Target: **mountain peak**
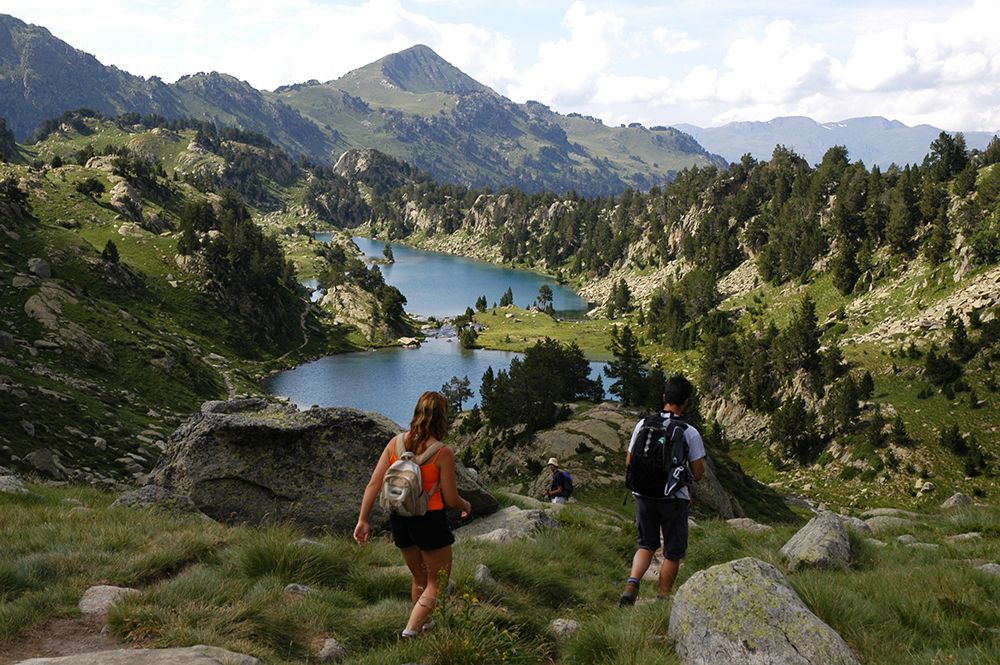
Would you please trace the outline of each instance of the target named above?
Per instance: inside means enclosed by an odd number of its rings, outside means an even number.
[[[350,72],[336,82],[338,86],[351,82],[358,83],[366,79],[378,79],[400,90],[415,94],[423,94],[435,92],[454,94],[489,91],[489,88],[476,81],[448,62],[426,45],[419,44],[402,51],[384,57],[370,64]]]

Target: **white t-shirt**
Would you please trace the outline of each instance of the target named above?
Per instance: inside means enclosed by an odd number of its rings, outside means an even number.
[[[684,435],[688,445],[688,463],[704,458],[706,455],[704,443],[700,434],[696,428],[688,424],[684,431]],[[642,427],[644,420],[640,420],[635,427],[632,434],[628,448],[628,452],[631,453],[638,434]],[[689,489],[685,487],[678,490],[675,496],[678,499],[690,499]],[[665,418],[678,418],[671,412],[664,412],[660,414]],[[634,491],[633,495],[638,495]]]

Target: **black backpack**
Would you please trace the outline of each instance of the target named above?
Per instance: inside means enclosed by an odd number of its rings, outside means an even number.
[[[640,495],[655,498],[673,498],[680,488],[692,486],[695,477],[688,466],[688,445],[684,433],[688,425],[682,419],[655,414],[645,419],[635,441],[626,473],[626,488]]]

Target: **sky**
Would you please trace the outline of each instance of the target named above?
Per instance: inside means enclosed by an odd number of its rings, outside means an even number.
[[[607,124],[720,126],[733,121],[765,121],[784,116],[807,116],[821,123],[877,115],[912,126],[926,124],[950,131],[997,131],[1000,125],[1000,0],[818,0],[791,2],[743,0],[340,0],[0,0],[0,12],[48,29],[58,39],[132,74],[174,82],[183,75],[214,71],[233,75],[264,91],[313,79],[325,82],[415,44],[426,44],[457,68],[516,102],[540,101],[560,113],[576,112],[600,118]]]

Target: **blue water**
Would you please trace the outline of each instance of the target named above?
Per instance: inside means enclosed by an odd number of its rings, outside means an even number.
[[[499,302],[509,287],[513,293],[515,306],[527,309],[535,303],[542,285],[548,285],[553,291],[552,304],[557,316],[567,319],[582,319],[589,309],[587,302],[571,289],[539,274],[500,267],[489,263],[444,253],[420,250],[403,245],[392,245],[394,264],[379,265],[386,283],[396,287],[407,299],[406,312],[414,315],[439,318],[463,314],[468,307],[475,308],[476,300],[485,295],[489,307]],[[355,236],[354,241],[367,256],[382,260],[385,242]],[[316,234],[317,240],[329,241],[331,234]]]
[[[402,426],[408,425],[418,397],[426,390],[439,390],[454,377],[461,379],[467,376],[475,396],[463,405],[466,410],[479,403],[479,388],[482,376],[490,365],[496,371],[509,368],[511,359],[517,355],[512,352],[462,349],[456,339],[429,338],[418,348],[392,348],[373,351],[331,355],[275,375],[266,386],[267,392],[288,397],[300,410],[312,407],[348,406],[385,415]],[[600,378],[604,363],[591,363],[591,378]]]
[[[288,397],[298,408],[345,406],[381,413],[402,426],[408,425],[417,399],[426,390],[439,390],[454,377],[468,377],[475,396],[463,405],[466,410],[478,404],[481,378],[490,365],[495,372],[508,369],[514,352],[461,349],[457,339],[428,338],[419,348],[393,348],[328,356],[275,375],[266,386],[267,393]],[[527,308],[534,303],[542,284],[547,284],[553,290],[553,306],[559,316],[566,318],[583,318],[588,304],[570,289],[538,274],[501,268],[488,263],[437,252],[430,252],[392,244],[395,264],[380,266],[386,282],[397,287],[407,299],[405,310],[411,314],[440,318],[462,314],[483,295],[489,306],[499,302],[509,286],[516,306]],[[367,256],[382,259],[385,242],[356,237],[354,241]],[[593,362],[591,378],[603,378],[604,363]],[[329,242],[331,234],[316,234],[318,240]],[[316,287],[315,279],[306,286]]]

